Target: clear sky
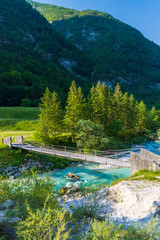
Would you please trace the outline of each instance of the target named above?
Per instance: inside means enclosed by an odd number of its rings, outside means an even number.
[[[34,1],[53,4],[56,5],[80,10],[89,9],[95,9],[97,10],[106,12],[110,14],[114,17],[132,26],[141,31],[143,35],[152,41],[160,45],[160,0],[34,0]]]

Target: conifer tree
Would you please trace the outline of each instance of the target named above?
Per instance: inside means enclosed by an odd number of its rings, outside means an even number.
[[[105,128],[107,125],[107,115],[108,117],[107,108],[108,103],[107,100],[107,91],[106,86],[103,82],[102,86],[100,82],[98,82],[96,86],[97,87],[92,86],[89,97],[89,101],[90,111],[91,120],[96,123],[100,124]]]
[[[138,111],[139,109],[138,120],[138,130],[140,134],[144,134],[146,132],[147,128],[147,113],[146,106],[142,100],[139,105]]]
[[[114,119],[117,120],[121,120],[122,118],[122,113],[121,115],[122,111],[122,97],[123,95],[121,91],[119,83],[118,83],[115,88],[113,102],[114,100],[114,110],[113,108],[114,112]]]
[[[122,135],[125,139],[126,140],[133,138],[136,134],[136,130],[138,119],[138,107],[137,103],[134,98],[133,95],[128,96],[128,93],[125,93],[122,98],[122,116],[123,120]]]
[[[83,97],[83,93],[82,92],[81,87],[79,87],[77,88],[75,81],[73,81],[70,87],[68,95],[67,102],[65,118],[65,123],[68,128],[70,131],[72,135],[72,141],[74,141],[77,126],[77,122],[81,119],[84,119],[85,117],[85,111],[84,113],[85,105],[85,101]]]
[[[46,88],[46,90],[42,98],[41,99],[40,108],[41,114],[39,116],[38,133],[39,132],[41,136],[45,136],[47,139],[49,136],[49,132],[50,132],[49,130],[51,129],[48,128],[49,124],[49,107],[51,100],[51,91],[50,93],[49,88]]]
[[[47,87],[46,91],[41,99],[42,103],[40,105],[41,112],[40,116],[39,125],[39,129],[42,134],[46,134],[49,138],[49,136],[55,138],[56,134],[62,131],[62,117],[63,119],[61,104],[60,100],[56,92],[50,93],[49,89]]]
[[[111,87],[110,86],[107,90],[107,120],[106,124],[107,122],[107,127],[110,128],[111,128],[111,127],[113,124],[115,116],[114,111],[114,95],[113,91]]]

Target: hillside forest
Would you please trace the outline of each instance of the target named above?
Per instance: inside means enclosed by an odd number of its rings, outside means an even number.
[[[38,106],[41,98],[46,87],[50,87],[51,92],[55,90],[58,94],[64,107],[67,99],[67,95],[70,85],[74,79],[82,88],[86,98],[93,83],[95,86],[99,80],[114,89],[119,82],[123,93],[127,92],[134,95],[138,101],[143,100],[147,107],[152,108],[154,105],[158,110],[160,106],[159,84],[160,82],[160,50],[159,46],[148,40],[137,30],[106,13],[91,10],[79,11],[64,8],[52,5],[41,4],[23,0],[15,0],[9,1],[1,0],[0,3],[0,63],[0,106]]]

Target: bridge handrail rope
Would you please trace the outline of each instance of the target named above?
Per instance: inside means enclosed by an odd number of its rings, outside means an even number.
[[[118,151],[110,151],[106,151],[88,150],[72,147],[57,145],[48,144],[42,143],[35,141],[28,141],[24,140],[23,135],[19,136],[15,139],[14,144],[12,137],[10,137],[3,139],[3,143],[8,145],[11,148],[15,148],[27,150],[40,153],[47,154],[54,156],[61,156],[61,157],[77,159],[90,162],[94,162],[104,164],[108,164],[116,166],[125,167],[130,167],[130,165],[129,161],[125,161],[125,159],[119,159],[119,156],[122,156],[122,154],[129,154],[131,150],[132,149],[126,149],[128,150],[121,149]]]
[[[82,149],[73,147],[57,145],[48,144],[42,143],[35,141],[26,141],[25,139],[24,143],[33,146],[38,147],[43,149],[43,148],[60,151],[64,152],[68,152],[80,154],[84,154],[93,156],[102,157],[112,158],[113,161],[115,157],[115,160],[130,154],[131,151],[134,152],[140,151],[141,148],[140,147],[129,149],[110,150],[105,151],[87,150]],[[123,162],[125,162],[124,159]]]

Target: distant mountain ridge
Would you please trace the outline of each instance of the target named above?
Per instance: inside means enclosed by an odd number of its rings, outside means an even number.
[[[117,82],[120,83],[124,91],[127,90],[135,94],[138,98],[142,98],[150,105],[156,104],[160,108],[160,47],[147,39],[137,30],[130,26],[118,20],[106,13],[91,10],[79,11],[73,9],[69,9],[52,5],[37,3],[29,1],[34,9],[38,10],[53,26],[56,30],[81,50],[89,57],[91,69],[90,74],[90,81],[97,82],[98,80],[107,82],[105,83],[114,87]]]
[[[147,39],[137,30],[125,24],[106,13],[91,10],[81,11],[50,5],[43,4],[22,0],[14,0],[10,1],[0,0],[0,101],[0,106],[18,106],[22,104],[24,106],[37,106],[42,95],[47,85],[51,91],[56,90],[60,96],[63,102],[65,102],[70,84],[74,79],[80,85],[86,94],[92,84],[98,81],[104,82],[114,88],[118,81],[122,87],[122,90],[132,93],[140,99],[144,99],[149,106],[156,105],[160,109],[160,47]]]
[[[0,68],[0,106],[17,106],[21,105],[23,99],[23,105],[28,104],[36,107],[47,85],[51,90],[55,89],[60,95],[63,101],[68,91],[71,81],[76,80],[81,84],[85,84],[83,78],[87,81],[88,77],[89,67],[86,54],[79,49],[61,35],[48,23],[46,19],[35,10],[24,0],[11,0],[13,1],[0,0],[0,7]]]

